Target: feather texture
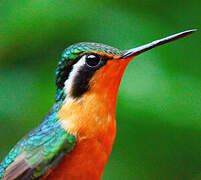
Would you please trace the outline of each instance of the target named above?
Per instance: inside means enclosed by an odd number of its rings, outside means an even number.
[[[17,143],[17,145],[12,149],[8,155],[0,165],[0,179],[5,180],[14,180],[21,179],[19,180],[27,179],[25,180],[34,179],[38,179],[43,176],[51,169],[57,166],[59,162],[63,159],[68,152],[72,151],[76,143],[75,136],[68,133],[62,128],[58,120],[58,115],[57,111],[60,106],[59,104],[55,104],[44,120],[43,120],[39,126],[32,131],[30,133]]]

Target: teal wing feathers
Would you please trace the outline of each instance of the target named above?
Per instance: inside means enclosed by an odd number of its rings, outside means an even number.
[[[57,105],[54,105],[52,109],[46,117],[37,128],[32,131],[15,145],[14,147],[0,165],[0,179],[3,180],[18,180],[16,179],[24,180],[39,179],[45,175],[49,170],[57,166],[58,164],[68,152],[72,151],[76,143],[76,138],[72,135],[65,131],[61,126],[58,120]]]

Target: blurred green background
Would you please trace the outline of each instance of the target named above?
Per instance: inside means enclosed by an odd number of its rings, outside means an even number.
[[[146,43],[187,29],[198,28],[198,32],[185,38],[149,51],[135,58],[129,65],[122,80],[117,101],[117,135],[114,147],[110,158],[104,172],[102,180],[130,180],[134,179],[141,180],[196,180],[201,179],[201,113],[201,64],[200,57],[201,41],[200,37],[201,23],[201,1],[150,0],[120,1],[112,0],[106,1],[44,0],[33,0],[11,1],[1,0],[0,5],[0,161],[6,155],[11,147],[23,136],[36,126],[44,117],[54,103],[55,95],[55,71],[56,65],[64,48],[76,42],[84,41],[104,43],[122,49],[132,48]]]

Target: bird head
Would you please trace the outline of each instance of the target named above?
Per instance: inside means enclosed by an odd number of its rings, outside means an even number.
[[[75,101],[81,99],[88,94],[93,93],[106,98],[110,98],[111,101],[116,98],[120,81],[124,71],[127,65],[132,58],[148,50],[161,45],[172,41],[188,35],[196,31],[194,30],[189,30],[158,40],[152,42],[142,46],[128,50],[121,50],[102,44],[96,43],[92,43],[84,42],[75,44],[67,48],[63,53],[61,59],[58,64],[56,72],[56,76],[57,94],[56,101],[67,98]]]

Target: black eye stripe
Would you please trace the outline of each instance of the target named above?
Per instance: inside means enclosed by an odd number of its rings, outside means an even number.
[[[100,61],[97,65],[93,66],[89,66],[86,62],[80,69],[79,72],[75,78],[73,82],[71,96],[74,98],[80,98],[86,91],[90,90],[90,88],[89,83],[91,79],[98,69],[99,69],[105,65],[106,65],[108,58],[109,57],[103,56],[98,56],[100,57]]]
[[[99,69],[106,64],[108,59],[113,59],[106,56],[101,56],[97,54],[90,52],[86,52],[84,53],[80,53],[77,57],[77,58],[73,60],[67,59],[69,60],[64,60],[63,63],[59,63],[57,68],[56,75],[57,95],[57,99],[58,101],[62,95],[63,97],[63,89],[65,85],[66,80],[68,79],[70,74],[73,70],[73,66],[78,63],[81,59],[82,57],[86,56],[85,63],[80,69],[72,84],[72,94],[71,94],[74,98],[78,98],[82,96],[82,94],[89,90],[89,83],[95,72]],[[89,59],[93,62],[91,62],[87,63],[87,57],[88,57],[91,56]],[[72,61],[72,64],[68,64],[69,61]],[[93,59],[95,58],[93,56],[94,56],[98,59]]]

